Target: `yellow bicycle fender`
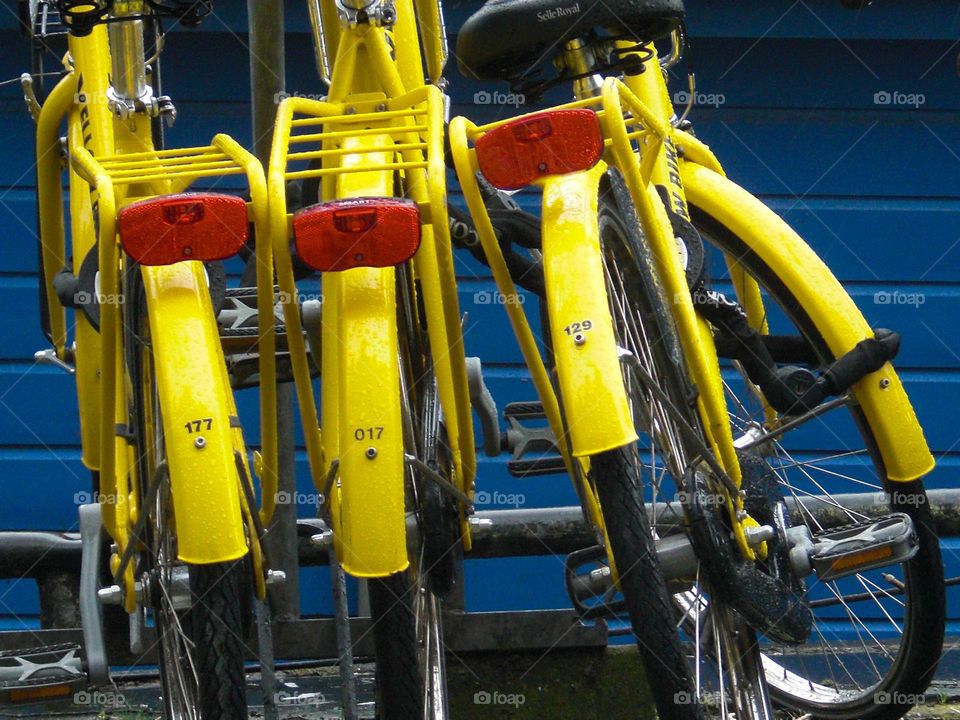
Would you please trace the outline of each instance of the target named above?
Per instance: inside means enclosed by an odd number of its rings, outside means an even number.
[[[174,265],[142,268],[150,325],[150,339],[157,362],[155,368],[174,506],[179,559],[190,564],[218,563],[240,558],[247,553],[231,424],[232,393],[225,371],[226,367],[203,266],[197,262],[181,262]]]
[[[609,306],[599,239],[598,212],[598,185],[606,166],[601,162],[590,171],[546,178],[543,182],[543,258],[550,328],[561,394],[574,457],[585,457],[632,443],[637,439],[623,382]]]
[[[334,534],[338,555],[345,570],[356,577],[381,577],[404,570],[409,564],[406,541],[403,445],[396,318],[395,273],[393,268],[355,268],[338,274],[338,344],[330,349],[339,354],[339,471],[340,483],[334,515]]]
[[[396,273],[394,268],[357,268],[324,275],[323,295],[336,311],[336,317],[324,314],[325,323],[322,361],[324,372],[336,365],[337,451],[340,483],[332,499],[335,546],[344,570],[357,577],[382,577],[404,570],[408,565],[405,516],[405,477],[396,298]],[[340,175],[337,179],[338,198],[392,196],[393,172],[373,170]],[[346,154],[341,162],[346,166],[356,163],[375,164],[379,155],[370,149],[387,146],[390,136],[370,135],[345,138],[343,147],[356,150],[356,154]],[[327,424],[328,398],[323,397],[324,438],[331,431]],[[328,395],[330,377],[323,377],[323,396]],[[328,361],[329,354],[336,354],[335,364]],[[386,153],[379,154],[385,163],[390,160]]]
[[[712,170],[690,162],[681,164],[682,180],[689,202],[722,224],[748,245],[776,274],[803,306],[835,357],[839,357],[853,349],[858,342],[873,336],[873,332],[855,304],[827,267],[800,237],[778,216],[749,193]],[[928,473],[935,464],[912,406],[892,365],[888,362],[883,368],[865,377],[853,387],[853,393],[872,429],[889,479],[900,482],[912,481]]]

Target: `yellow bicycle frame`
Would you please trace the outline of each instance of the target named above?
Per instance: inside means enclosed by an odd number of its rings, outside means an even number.
[[[294,374],[312,474],[319,490],[328,490],[336,552],[346,571],[358,577],[381,577],[404,570],[409,564],[406,545],[404,431],[400,379],[395,268],[360,268],[323,274],[322,282],[321,435],[302,331],[288,242],[290,223],[286,201],[286,183],[290,180],[321,177],[320,200],[395,195],[397,183],[419,207],[423,224],[422,241],[411,268],[419,281],[445,426],[453,457],[453,482],[464,492],[472,495],[476,464],[469,393],[447,215],[443,155],[444,102],[439,88],[425,83],[413,1],[398,0],[395,26],[389,29],[366,24],[341,25],[333,1],[322,4],[327,49],[335,54],[329,95],[324,102],[294,97],[280,103],[268,173],[271,225],[275,243],[275,257]],[[426,44],[431,76],[442,69],[442,46],[435,42]],[[298,170],[288,165],[319,159],[321,168]],[[469,544],[469,528],[463,515],[461,524]],[[305,142],[320,149],[298,150]],[[420,22],[438,19],[427,12]]]
[[[67,335],[65,313],[49,284],[64,263],[65,249],[58,128],[66,116],[70,156],[70,199],[74,271],[95,246],[99,261],[100,325],[98,333],[78,311],[76,331],[76,361],[84,463],[100,473],[100,491],[105,527],[117,545],[110,566],[115,573],[131,539],[129,533],[143,509],[138,506],[143,478],[137,478],[135,451],[121,430],[127,426],[131,391],[124,355],[119,276],[123,265],[116,230],[117,211],[127,203],[157,195],[182,192],[198,177],[244,174],[251,189],[250,216],[257,229],[258,276],[272,289],[272,246],[269,235],[266,184],[259,162],[230,138],[219,134],[208,147],[154,151],[149,118],[119,121],[108,107],[110,58],[106,27],[100,25],[87,37],[70,36],[68,71],[39,112],[37,133],[38,197],[43,260],[56,353],[63,358]],[[234,454],[246,457],[204,269],[199,262],[182,262],[166,267],[141,267],[174,507],[179,558],[193,564],[215,563],[243,557],[252,546],[254,566],[261,569],[260,550]],[[271,292],[260,299],[260,354],[263,467],[264,522],[268,521],[276,491],[275,340]],[[123,576],[127,611],[135,609],[132,562]],[[188,422],[210,418],[200,444],[185,428]],[[263,581],[257,573],[257,594],[263,594]]]
[[[743,190],[724,178],[718,162],[700,141],[671,127],[672,104],[654,51],[644,73],[621,80],[606,79],[601,96],[570,103],[560,108],[593,108],[598,112],[606,143],[605,162],[622,171],[671,306],[690,376],[698,389],[697,404],[707,441],[724,471],[739,488],[741,478],[711,329],[694,309],[668,217],[656,186],[665,187],[671,211],[688,218],[688,199],[744,240],[801,301],[837,358],[873,334],[859,311],[824,264],[780,218]],[[597,439],[608,433],[612,444],[628,442],[615,395],[623,390],[621,374],[610,341],[601,348],[609,356],[605,365],[581,368],[578,378],[565,327],[570,311],[603,315],[603,338],[609,321],[604,280],[588,259],[598,252],[596,234],[596,203],[584,202],[596,194],[597,178],[605,168],[603,162],[591,171],[543,179],[543,254],[548,306],[565,422],[520,303],[506,303],[507,311],[546,412],[565,456],[569,453],[565,436],[569,432],[574,457],[595,446],[577,435],[581,417],[591,417],[591,403],[600,396],[615,410],[607,420],[594,420]],[[934,463],[903,387],[889,363],[854,386],[853,392],[874,432],[889,480],[910,481],[930,471]],[[479,166],[469,144],[504,122],[478,127],[461,117],[450,123],[451,145],[461,184],[500,292],[510,299],[516,293],[474,178]],[[728,258],[739,298],[755,328],[766,332],[760,289]],[[740,496],[732,496],[726,501],[739,548],[748,559],[756,552],[746,541],[744,528],[755,522],[745,511]],[[579,486],[586,513],[599,529],[604,527],[596,498]],[[573,251],[562,242],[568,216],[575,219],[582,236]],[[577,393],[577,383],[588,384],[588,391]],[[562,267],[564,253],[567,261],[585,265]],[[558,191],[569,195],[567,203],[557,199]]]

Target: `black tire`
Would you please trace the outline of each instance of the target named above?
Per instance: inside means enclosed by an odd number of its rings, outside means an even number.
[[[942,652],[946,611],[944,579],[940,548],[922,480],[906,483],[886,480],[875,437],[865,418],[858,408],[850,407],[851,412],[883,481],[883,486],[891,499],[889,511],[906,513],[912,518],[919,540],[919,551],[904,567],[904,583],[906,587],[906,606],[901,644],[895,660],[881,682],[854,702],[829,704],[803,702],[770,684],[771,696],[780,704],[809,714],[813,717],[834,720],[896,720],[912,706],[902,700],[922,695],[932,680]],[[724,226],[701,210],[691,206],[692,220],[708,244],[736,258],[776,302],[817,353],[822,364],[827,365],[835,360],[823,338],[800,303],[762,260],[740,239]],[[889,704],[877,704],[874,698],[885,692],[890,700]]]
[[[378,720],[412,720],[423,716],[423,682],[419,669],[419,646],[416,634],[416,625],[413,607],[413,586],[407,573],[399,573],[385,578],[370,579],[368,584],[374,644],[376,671],[376,703]]]
[[[426,481],[420,485],[421,510],[423,521],[423,563],[426,573],[428,590],[442,600],[446,599],[457,586],[457,578],[461,576],[463,563],[462,539],[460,535],[459,518],[455,501],[436,484],[431,481]]]
[[[457,577],[462,577],[463,547],[456,501],[436,483],[424,477],[418,477],[417,490],[420,513],[420,530],[422,538],[422,564],[428,590],[442,600],[448,597],[456,585]],[[436,381],[431,368],[422,374],[420,382],[426,386],[422,404],[424,417],[422,424],[423,439],[421,452],[423,461],[435,471],[448,478],[452,476],[450,453],[447,446],[445,429],[440,421],[438,396]]]
[[[147,505],[147,483],[141,485],[141,501],[151,514],[144,568],[152,586],[152,612],[157,634],[161,685],[166,717],[199,710],[201,720],[246,720],[245,639],[251,627],[252,605],[251,569],[247,556],[236,561],[206,565],[188,565],[190,604],[186,610],[173,609],[166,596],[172,566],[177,565],[175,549],[175,523],[169,485],[169,473],[165,473],[152,506]],[[134,415],[141,452],[139,462],[142,476],[156,482],[159,458],[154,453],[163,445],[162,426],[157,425],[157,389],[152,373],[153,357],[147,343],[130,330],[126,341],[128,365],[138,391]],[[145,335],[149,326],[138,271],[129,273],[126,286],[137,301],[125,304],[125,328],[134,328]],[[148,428],[146,420],[148,412],[155,422]],[[195,683],[191,667],[197,669]]]
[[[244,560],[208,565],[192,565],[189,569],[192,606],[189,612],[191,637],[195,647],[193,656],[199,681],[199,703],[202,720],[243,720],[247,718],[246,685],[244,665],[244,640],[250,608],[247,566]]]
[[[699,706],[690,703],[692,682],[690,667],[675,627],[669,593],[659,567],[643,501],[638,459],[632,447],[623,447],[592,456],[590,475],[599,499],[623,597],[646,674],[660,717],[681,720],[700,718]]]

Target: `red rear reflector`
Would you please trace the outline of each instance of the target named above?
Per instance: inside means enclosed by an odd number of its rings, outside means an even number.
[[[604,143],[598,116],[588,108],[547,112],[510,122],[486,133],[476,143],[477,160],[481,171],[488,181],[496,187],[509,190],[521,188],[544,176],[557,175],[586,170],[594,166],[603,155]]]
[[[186,260],[210,261],[224,259],[235,255],[246,243],[248,232],[248,220],[246,202],[239,197],[212,193],[185,193],[157,197],[135,203],[123,208],[119,214],[119,231],[121,244],[128,255],[143,265],[167,265]]]
[[[357,198],[324,203],[305,208],[294,215],[293,226],[296,255],[310,267],[322,271],[341,271],[358,267],[390,267],[404,263],[414,255],[420,245],[421,231],[419,208],[413,201],[397,198]]]

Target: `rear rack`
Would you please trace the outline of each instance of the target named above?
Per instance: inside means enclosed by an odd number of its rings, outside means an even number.
[[[268,175],[272,235],[289,348],[304,427],[317,429],[306,433],[307,453],[314,478],[324,478],[331,458],[324,459],[319,437],[319,420],[311,386],[300,315],[293,299],[297,294],[288,241],[293,223],[287,207],[287,182],[319,179],[318,201],[337,200],[338,179],[356,173],[388,175],[394,179],[389,194],[405,197],[418,204],[424,239],[412,261],[421,284],[431,345],[442,348],[459,343],[462,335],[448,220],[444,150],[445,104],[441,90],[432,84],[392,97],[379,93],[356,94],[333,102],[296,96],[282,100],[277,116]],[[448,437],[459,452],[454,452],[455,475],[463,480],[461,489],[468,492],[476,472],[466,366],[455,353],[437,354],[435,370],[441,386],[454,388],[444,404],[457,410],[448,417]],[[347,138],[368,137],[367,143],[346,143]]]
[[[95,158],[84,150],[75,151],[74,166],[93,188],[107,178],[113,187],[144,184],[156,187],[162,194],[182,192],[200,178],[246,175],[252,192],[259,179],[251,176],[250,156],[234,141],[226,135],[217,135],[212,144],[207,146],[112,155]],[[82,157],[85,152],[89,157]]]
[[[105,295],[116,295],[119,290],[120,251],[117,232],[117,215],[121,207],[141,199],[183,192],[198,179],[246,176],[250,197],[246,210],[256,229],[258,341],[258,377],[260,381],[261,437],[262,455],[257,465],[262,487],[263,506],[260,515],[267,524],[275,508],[277,453],[276,401],[277,334],[274,311],[272,238],[270,232],[267,188],[262,166],[256,157],[227,135],[217,134],[208,146],[115,154],[96,158],[84,147],[71,148],[70,162],[73,169],[98,195],[99,222],[98,233],[98,261],[100,289]],[[101,408],[114,408],[118,384],[116,364],[112,355],[121,319],[118,304],[100,305],[100,332],[105,340],[102,347],[100,395]],[[101,471],[108,477],[112,476],[116,461],[114,444],[101,437]],[[122,577],[128,594],[133,591],[130,568]],[[129,523],[129,518],[116,518],[116,524]]]
[[[287,149],[283,156],[283,171],[287,180],[328,177],[357,172],[396,171],[408,174],[414,170],[427,170],[433,157],[442,157],[442,144],[428,137],[432,95],[417,91],[392,100],[381,98],[333,103],[312,101],[296,102],[290,113],[281,113],[276,132],[279,140],[284,141]],[[348,154],[358,155],[356,148],[343,148],[341,142],[345,137],[387,135],[390,139],[382,145],[367,150],[359,156],[389,155],[389,161],[359,162],[350,166],[342,166],[338,161]],[[321,167],[290,168],[305,163],[316,165],[322,163]]]

